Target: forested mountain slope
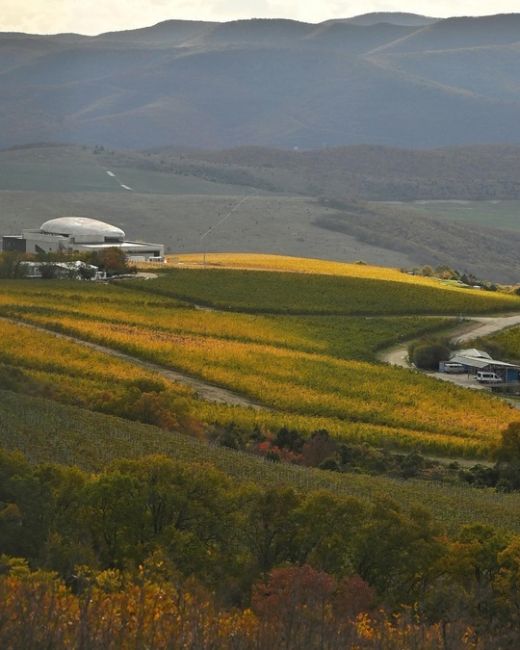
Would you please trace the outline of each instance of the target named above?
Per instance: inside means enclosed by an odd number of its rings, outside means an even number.
[[[520,141],[517,43],[520,39],[519,15],[439,20],[395,14],[372,15],[314,24],[288,20],[242,20],[226,23],[172,20],[147,28],[88,37],[77,35],[40,36],[6,33],[0,35],[0,83],[3,91],[0,100],[0,146],[46,140],[99,143],[119,147],[150,147],[166,143],[202,147],[224,147],[248,144],[282,147],[312,148],[357,143],[372,143],[412,147],[458,144]],[[491,77],[487,71],[491,65],[495,71]]]

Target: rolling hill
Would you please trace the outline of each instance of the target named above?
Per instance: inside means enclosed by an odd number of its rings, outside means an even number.
[[[438,20],[405,14],[370,14],[353,19],[328,21],[317,25],[288,20],[240,20],[227,23],[170,20],[151,27],[90,37],[76,35],[40,36],[8,33],[0,34],[2,96],[0,100],[0,147],[36,141],[65,141],[97,143],[113,147],[140,148],[170,144],[193,147],[228,147],[246,144],[303,149],[361,143],[414,147],[432,147],[455,144],[519,141],[517,71],[520,19],[519,15]]]
[[[169,252],[184,253],[198,250],[264,252],[337,260],[365,262],[407,268],[428,264],[447,265],[496,282],[517,282],[520,275],[517,253],[520,238],[517,215],[520,208],[520,147],[508,145],[479,146],[416,151],[372,146],[359,146],[300,152],[254,147],[217,151],[190,150],[166,147],[143,151],[119,151],[84,146],[47,144],[15,147],[0,152],[0,233],[16,234],[24,227],[39,227],[44,220],[69,214],[100,218],[123,228],[129,237],[164,242]],[[211,237],[200,237],[211,228]]]

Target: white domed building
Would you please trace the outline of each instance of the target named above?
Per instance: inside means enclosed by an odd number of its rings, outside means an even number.
[[[16,251],[26,253],[36,253],[86,251],[98,251],[111,247],[116,247],[120,249],[126,254],[130,261],[164,261],[164,245],[145,242],[138,242],[126,241],[126,236],[123,230],[110,224],[94,219],[82,217],[62,217],[49,220],[43,223],[39,229],[23,230],[21,235],[2,237],[2,251]]]

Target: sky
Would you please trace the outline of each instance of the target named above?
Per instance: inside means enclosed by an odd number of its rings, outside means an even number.
[[[0,31],[21,31],[31,33],[52,33],[73,32],[89,34],[147,26],[167,19],[190,19],[222,21],[254,17],[263,18],[289,18],[310,22],[318,22],[333,18],[342,18],[374,11],[404,11],[442,17],[454,15],[479,15],[520,12],[520,0],[514,0],[388,0],[174,0],[0,0]]]

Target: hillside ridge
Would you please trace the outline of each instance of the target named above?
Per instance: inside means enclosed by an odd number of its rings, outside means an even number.
[[[520,53],[515,44],[520,42],[520,14],[440,19],[386,13],[314,23],[277,19],[256,19],[216,22],[170,20],[140,29],[106,33],[91,37],[68,33],[48,36],[0,33],[0,81],[3,91],[0,101],[0,147],[39,141],[65,141],[128,148],[158,147],[168,143],[176,146],[222,148],[251,144],[271,147],[309,149],[363,143],[416,148],[459,144],[520,142],[520,127],[517,119],[520,96]],[[466,53],[474,47],[482,48],[475,60]],[[496,73],[491,78],[487,70],[492,66]]]

